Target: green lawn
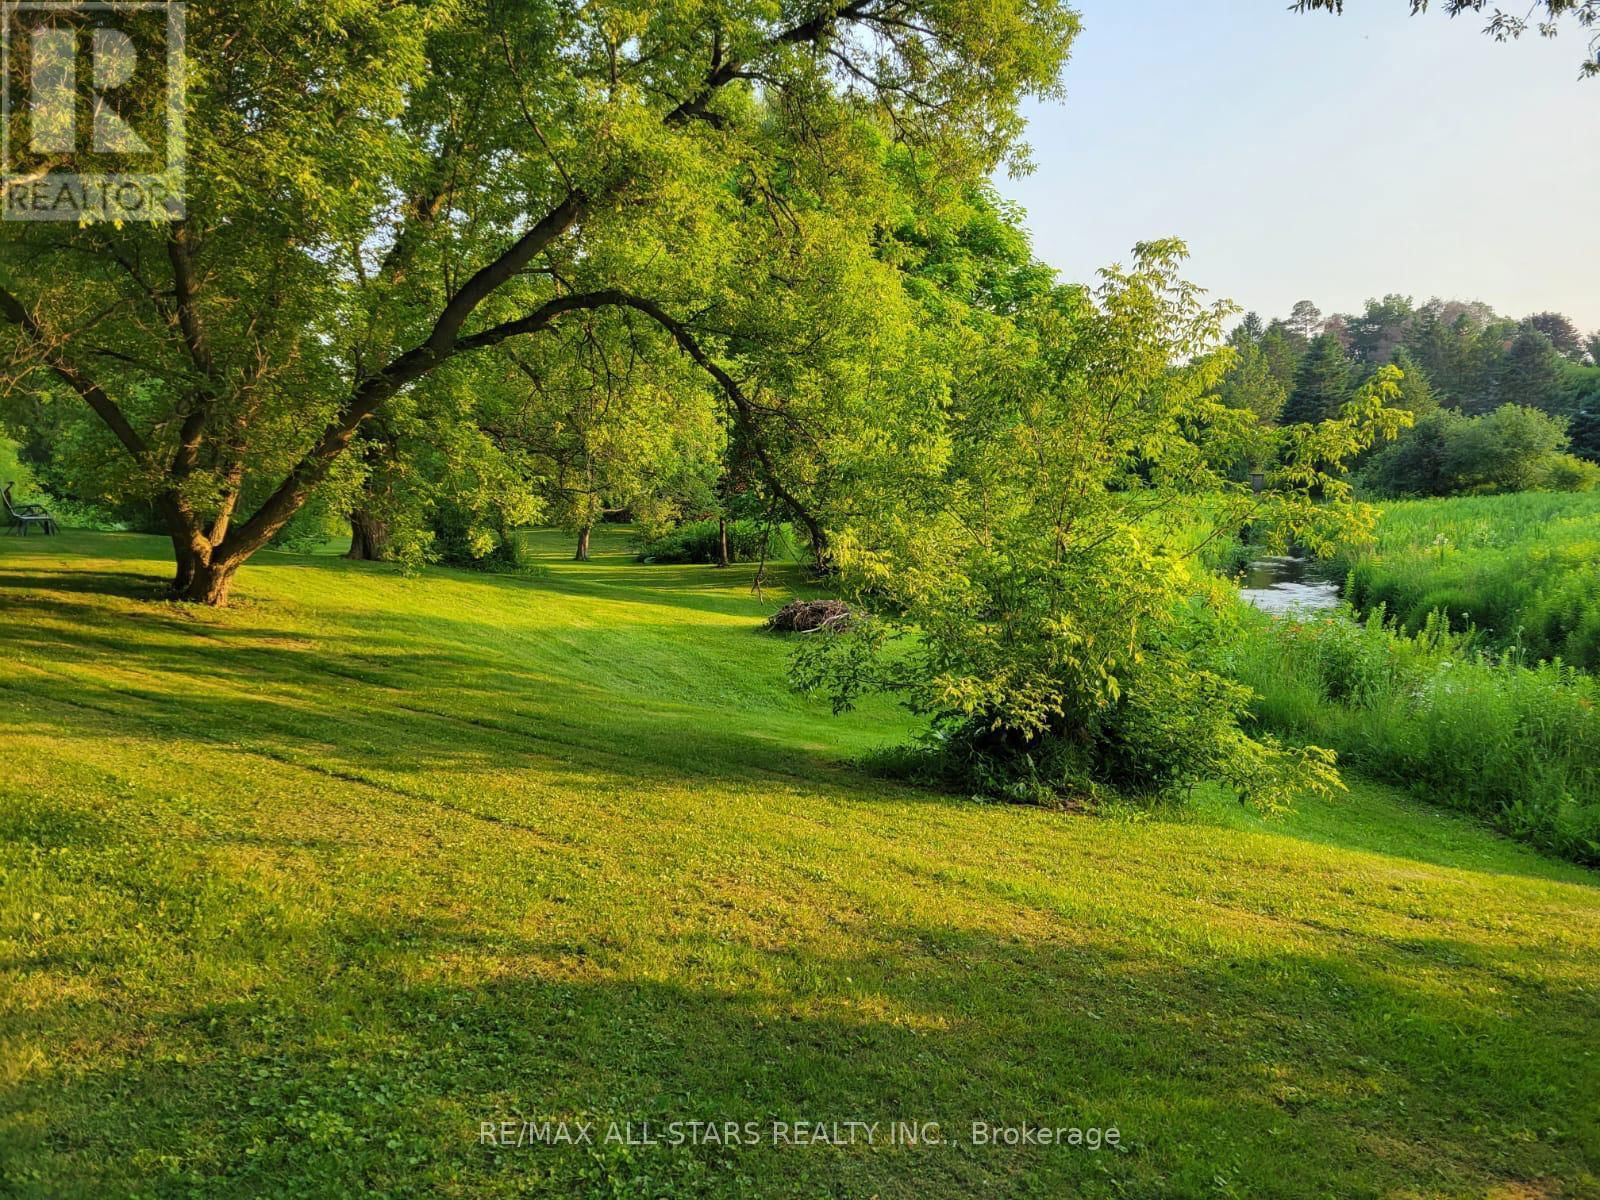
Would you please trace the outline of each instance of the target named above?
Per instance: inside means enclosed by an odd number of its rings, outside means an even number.
[[[1213,796],[1180,818],[1088,817],[976,804],[870,779],[850,759],[911,728],[887,707],[839,718],[783,689],[784,643],[757,628],[783,593],[749,596],[749,570],[634,566],[612,534],[592,565],[566,563],[566,539],[535,539],[544,565],[531,579],[432,571],[417,579],[335,558],[264,554],[240,576],[235,609],[203,612],[157,602],[165,544],[128,534],[0,541],[0,1097],[0,1194],[27,1196],[1014,1196],[1600,1196],[1600,880],[1372,786],[1269,822]],[[609,1121],[880,1122],[877,1146],[625,1146],[603,1142]],[[1120,1148],[972,1146],[972,1121],[1118,1128]],[[594,1147],[482,1146],[483,1121],[598,1119]],[[892,1120],[940,1123],[945,1145],[881,1145]]]

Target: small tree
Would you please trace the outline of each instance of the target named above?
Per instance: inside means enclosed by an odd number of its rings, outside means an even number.
[[[1228,407],[1251,412],[1264,425],[1276,424],[1283,410],[1287,396],[1285,385],[1273,374],[1267,354],[1256,344],[1250,343],[1236,350],[1235,359],[1224,374],[1218,392],[1219,399]]]
[[[1401,373],[1398,395],[1395,402],[1398,407],[1411,413],[1415,420],[1437,410],[1440,406],[1438,398],[1430,380],[1421,365],[1409,351],[1402,347],[1395,351],[1393,364]]]
[[[1212,397],[1224,359],[1211,353],[1223,314],[1177,278],[1180,242],[1141,246],[1133,269],[1108,271],[1098,292],[1064,288],[1020,311],[1014,321],[969,323],[951,345],[952,389],[949,404],[929,411],[918,443],[891,445],[877,487],[863,490],[833,546],[843,580],[888,617],[807,643],[796,661],[796,681],[847,706],[865,691],[888,690],[934,721],[941,765],[966,785],[1020,799],[1052,800],[1103,785],[1130,792],[1168,793],[1209,777],[1227,780],[1249,798],[1271,806],[1301,787],[1331,787],[1330,755],[1249,738],[1239,726],[1250,696],[1215,670],[1215,633],[1205,609],[1185,602],[1205,585],[1192,564],[1205,543],[1248,520],[1319,546],[1363,530],[1371,516],[1349,502],[1349,488],[1328,470],[1405,419],[1391,407],[1396,375],[1390,367],[1331,421],[1277,433],[1280,462],[1261,496],[1226,480],[1223,467],[1261,435],[1254,413],[1227,408]],[[1205,530],[1191,527],[1197,493],[1212,498]]]
[[[1582,410],[1574,416],[1569,427],[1570,447],[1574,454],[1592,462],[1600,463],[1600,407]]]

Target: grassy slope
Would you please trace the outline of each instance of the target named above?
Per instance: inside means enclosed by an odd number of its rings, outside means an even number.
[[[0,1013],[0,1190],[25,1195],[772,1195],[926,1197],[969,1195],[1600,1195],[1600,891],[1594,878],[1373,788],[1267,823],[1214,800],[1180,821],[1091,818],[974,805],[862,778],[844,760],[907,728],[885,709],[836,720],[781,689],[782,643],[758,632],[745,570],[566,564],[553,541],[542,578],[397,577],[387,568],[267,554],[242,577],[237,609],[202,613],[150,601],[164,564],[158,539],[79,534],[0,544]],[[492,1149],[476,1144],[481,1120],[586,1114],[633,1119],[934,1120],[961,1136],[974,1118],[1118,1126],[1125,1151],[978,1148]]]

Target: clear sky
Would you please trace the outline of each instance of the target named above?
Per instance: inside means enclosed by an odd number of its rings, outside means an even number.
[[[1498,44],[1480,34],[1481,19],[1435,12],[1409,18],[1405,0],[1347,0],[1345,16],[1289,13],[1286,0],[1077,0],[1085,25],[1065,74],[1066,101],[1029,107],[1029,137],[1038,169],[1026,178],[996,180],[1002,192],[1025,207],[1037,254],[1073,280],[1084,280],[1106,262],[1125,261],[1134,242],[1176,234],[1191,245],[1190,279],[1269,318],[1307,297],[1327,312],[1356,310],[1367,296],[1395,293],[1483,300],[1509,316],[1552,308],[1566,313],[1585,331],[1600,329],[1600,79],[1577,81],[1587,40],[1574,28],[1555,39]]]

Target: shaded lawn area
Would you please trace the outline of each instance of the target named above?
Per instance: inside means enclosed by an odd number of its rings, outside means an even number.
[[[592,564],[570,564],[566,538],[536,536],[542,564],[527,578],[435,571],[407,580],[386,566],[266,553],[240,575],[237,608],[205,612],[152,601],[167,567],[160,539],[90,534],[0,543],[0,1186],[21,1196],[1447,1196],[1600,1195],[1600,879],[1362,783],[1345,799],[1265,821],[1211,796],[1183,815],[1088,817],[976,804],[868,778],[850,760],[913,727],[887,706],[837,718],[783,688],[784,642],[757,629],[796,581],[750,596],[750,568],[641,567],[608,529]],[[939,1121],[941,1146],[619,1146],[598,1140],[609,1121]],[[1120,1149],[973,1146],[974,1121],[1118,1127]],[[481,1146],[482,1121],[600,1120],[594,1147]]]

